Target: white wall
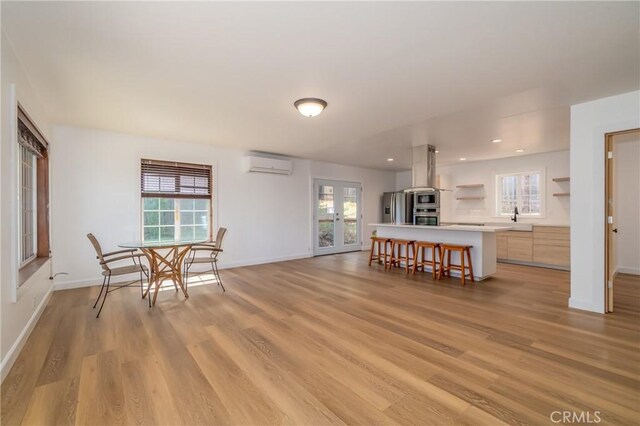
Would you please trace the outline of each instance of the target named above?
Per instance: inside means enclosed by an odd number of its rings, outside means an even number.
[[[28,335],[29,326],[34,324],[52,285],[48,278],[50,262],[45,263],[39,271],[35,274],[14,293],[17,277],[17,242],[13,233],[17,232],[18,215],[16,202],[17,196],[17,183],[15,165],[16,139],[13,133],[15,129],[15,108],[10,87],[15,86],[16,97],[46,138],[50,139],[51,129],[48,114],[29,81],[4,33],[1,35],[1,134],[0,157],[0,279],[1,283],[0,298],[0,318],[1,328],[0,351],[2,359],[1,376],[4,378],[24,341],[20,336]]]
[[[406,171],[396,172],[396,185],[395,189],[398,191],[408,188],[412,188],[412,174],[411,170]]]
[[[617,143],[615,147],[615,167],[616,181],[615,194],[616,200],[615,207],[616,225],[619,230],[617,237],[617,272],[640,275],[640,140]]]
[[[380,213],[380,197],[383,192],[395,188],[395,173],[294,159],[294,171],[292,176],[249,174],[242,171],[243,152],[204,145],[146,138],[123,134],[61,126],[55,126],[53,137],[56,149],[53,171],[53,196],[56,202],[51,214],[55,224],[52,237],[55,247],[54,271],[67,273],[56,278],[56,288],[95,284],[99,276],[99,269],[86,234],[92,231],[107,250],[115,249],[119,243],[140,238],[140,203],[139,178],[141,158],[212,164],[214,169],[214,214],[214,227],[223,226],[229,228],[224,254],[221,258],[221,268],[311,256],[312,252],[312,178],[317,177],[361,182],[363,186],[363,223],[378,221]],[[367,245],[369,232],[365,225],[362,236]]]
[[[504,217],[497,217],[495,213],[495,174],[512,173],[540,170],[545,174],[545,194],[544,207],[545,213],[542,217],[530,218],[519,216],[518,221],[525,223],[542,223],[569,226],[569,197],[554,197],[552,193],[563,192],[569,192],[569,182],[553,182],[552,178],[569,177],[569,151],[558,151],[549,153],[530,155],[444,166],[437,168],[437,172],[440,177],[440,184],[443,188],[453,190],[449,192],[443,192],[441,196],[441,221],[446,222],[476,222],[509,221]],[[484,188],[470,189],[456,189],[456,185],[483,184]],[[457,197],[467,197],[483,196],[484,200],[456,200]]]
[[[605,142],[604,138],[606,133],[640,127],[640,92],[637,91],[571,106],[571,139],[570,143],[571,193],[571,296],[569,302],[570,307],[603,313],[604,309],[605,270],[604,253],[604,225],[605,221],[604,206],[604,182]]]

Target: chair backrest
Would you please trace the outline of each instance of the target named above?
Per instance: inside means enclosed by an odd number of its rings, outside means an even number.
[[[95,250],[97,255],[97,259],[98,259],[101,265],[104,270],[109,270],[109,268],[103,263],[104,261],[103,255],[100,244],[99,243],[95,236],[91,233],[87,234],[87,236],[88,240],[89,239]]]
[[[222,243],[227,230],[226,228],[222,227],[221,226],[218,230],[215,242],[215,248],[222,250]]]

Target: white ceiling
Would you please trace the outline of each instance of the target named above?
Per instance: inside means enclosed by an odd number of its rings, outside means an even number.
[[[472,160],[513,156],[517,147],[526,149],[525,154],[569,148],[569,105],[640,88],[640,2],[591,2],[399,3],[387,2],[219,3],[197,2],[2,2],[2,26],[56,123],[260,151],[377,168],[408,169],[411,145],[433,143],[440,149],[439,164],[452,163],[462,156]],[[325,112],[312,120],[295,112],[292,102],[301,97],[322,97],[329,105]],[[504,139],[502,144],[490,144],[492,138]]]

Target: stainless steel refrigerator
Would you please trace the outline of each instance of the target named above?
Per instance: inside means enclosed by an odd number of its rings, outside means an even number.
[[[413,224],[413,194],[401,191],[397,192],[387,192],[383,193],[382,202],[383,223],[409,224]]]

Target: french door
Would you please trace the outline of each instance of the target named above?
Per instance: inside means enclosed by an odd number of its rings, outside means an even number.
[[[362,189],[360,183],[314,179],[314,255],[320,255],[352,251],[361,250],[361,195]]]

